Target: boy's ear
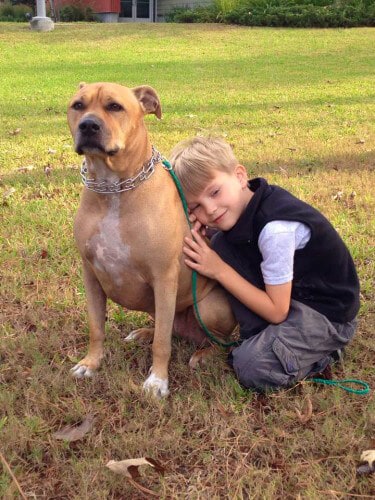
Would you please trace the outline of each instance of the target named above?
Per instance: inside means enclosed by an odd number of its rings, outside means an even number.
[[[243,165],[239,164],[235,167],[235,174],[236,176],[240,182],[242,187],[243,188],[247,187],[248,177],[247,171],[245,167]]]

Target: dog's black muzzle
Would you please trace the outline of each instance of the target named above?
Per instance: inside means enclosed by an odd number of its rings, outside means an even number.
[[[86,116],[79,122],[76,137],[76,152],[79,154],[84,154],[90,150],[97,150],[105,152],[105,148],[103,142],[103,122],[98,118],[94,116]]]
[[[98,134],[101,130],[101,123],[98,119],[90,117],[91,118],[86,118],[81,121],[78,126],[80,132],[83,137],[91,137]]]

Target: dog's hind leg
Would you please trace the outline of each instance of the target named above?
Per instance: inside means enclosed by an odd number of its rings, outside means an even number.
[[[126,342],[134,342],[132,341],[143,343],[150,343],[153,341],[154,333],[154,328],[148,327],[143,327],[145,328],[141,328],[134,330],[127,335],[124,340]]]
[[[236,326],[236,322],[230,307],[224,290],[221,287],[217,286],[212,289],[208,295],[198,302],[198,308],[200,316],[204,324],[211,334],[219,340],[225,343],[230,342],[230,336]],[[217,354],[217,346],[211,343],[211,346],[196,351],[192,356],[189,362],[189,366],[194,369],[199,365],[203,364],[207,358]],[[210,340],[200,327],[201,334],[206,336],[206,342],[210,344]]]
[[[84,263],[83,272],[87,301],[89,328],[89,347],[87,355],[76,365],[71,369],[71,373],[75,378],[90,377],[93,375],[94,371],[98,369],[104,354],[105,319],[106,313],[106,296],[101,286],[92,271]]]

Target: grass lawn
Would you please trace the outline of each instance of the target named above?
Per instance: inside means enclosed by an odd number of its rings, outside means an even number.
[[[87,345],[87,324],[80,261],[72,238],[72,222],[82,188],[78,168],[81,159],[74,153],[66,121],[66,104],[80,81],[112,81],[131,86],[150,84],[159,92],[165,118],[146,118],[153,142],[167,157],[175,142],[195,134],[223,134],[252,175],[264,176],[317,207],[334,223],[353,253],[362,284],[362,303],[358,333],[347,353],[344,367],[334,369],[335,378],[363,378],[375,388],[375,291],[375,172],[374,29],[324,30],[256,29],[216,25],[130,24],[58,24],[52,33],[34,33],[24,24],[0,24],[0,156],[1,244],[0,445],[3,467],[0,471],[0,498],[18,498],[20,488],[28,499],[118,499],[159,498],[261,498],[270,499],[375,498],[375,475],[355,475],[361,451],[375,448],[375,410],[373,392],[368,396],[355,396],[336,389],[304,383],[290,390],[259,398],[241,388],[226,367],[224,354],[193,374],[186,365],[194,347],[174,339],[170,375],[171,397],[158,403],[140,391],[152,358],[149,346],[126,345],[122,340],[132,328],[149,322],[143,313],[125,312],[109,303],[107,328],[106,357],[99,375],[92,380],[76,381],[67,376],[70,368],[83,356]],[[108,461],[147,456],[156,459],[166,468],[164,478],[147,468],[139,482],[150,494],[104,467]],[[81,440],[71,443],[56,440],[52,434],[62,426],[81,421],[88,413],[95,416],[94,428]],[[19,488],[13,483],[5,462],[19,482]]]

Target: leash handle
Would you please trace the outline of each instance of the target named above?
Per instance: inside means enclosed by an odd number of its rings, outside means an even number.
[[[358,395],[367,395],[370,391],[370,387],[368,383],[361,380],[355,379],[334,380],[330,380],[318,378],[313,378],[307,381],[336,387],[340,388],[345,391],[351,393]],[[363,388],[361,389],[356,389],[350,386],[350,384],[355,385]]]
[[[196,316],[199,323],[208,338],[214,343],[220,346],[225,347],[235,346],[240,344],[240,342],[236,341],[225,343],[215,337],[208,329],[201,318],[197,302],[197,272],[194,270],[192,270],[192,285],[193,305]],[[182,187],[169,161],[163,158],[162,163],[165,169],[170,173],[178,191],[182,202],[185,215],[190,229],[191,225],[189,218],[189,214],[186,199],[183,192]]]

